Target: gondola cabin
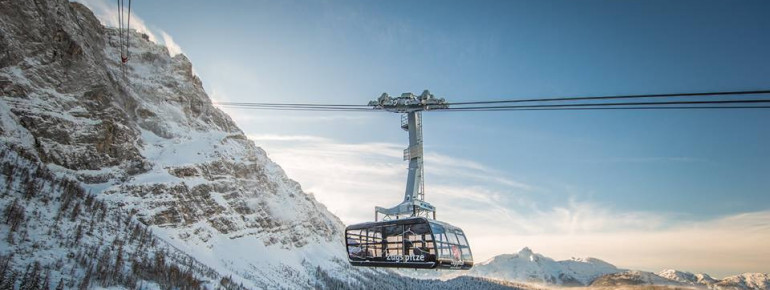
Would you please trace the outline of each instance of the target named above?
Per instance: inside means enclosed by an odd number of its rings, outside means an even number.
[[[421,217],[412,217],[385,221],[373,222],[351,225],[346,228],[346,245],[350,264],[354,266],[389,267],[412,268],[469,270],[473,264],[472,253],[465,235],[461,229],[446,223]]]

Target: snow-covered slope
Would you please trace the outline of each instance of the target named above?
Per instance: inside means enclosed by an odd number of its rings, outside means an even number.
[[[770,278],[769,274],[752,273],[730,276],[720,280],[713,278],[706,274],[695,274],[671,269],[667,269],[656,274],[648,272],[638,271],[629,271],[618,273],[605,275],[593,281],[589,286],[596,287],[646,286],[666,286],[679,288],[702,289],[729,289],[733,290],[744,289],[761,290],[770,289]]]
[[[506,254],[497,256],[487,261],[475,265],[473,269],[467,272],[434,273],[434,275],[407,270],[399,272],[403,275],[414,277],[433,278],[439,277],[445,279],[467,275],[511,282],[524,283],[528,285],[539,285],[544,287],[585,286],[592,288],[642,288],[649,287],[691,289],[770,289],[770,278],[769,274],[749,273],[727,277],[720,280],[703,273],[696,274],[670,269],[664,270],[657,273],[621,269],[607,262],[593,258],[573,258],[569,260],[557,261],[534,252],[528,248],[524,248],[515,254]]]
[[[654,273],[634,270],[632,271],[626,271],[602,276],[593,281],[589,286],[596,287],[615,287],[635,285],[646,285],[669,286],[682,286],[686,283],[682,283],[659,276]]]
[[[499,255],[485,262],[477,264],[469,271],[468,275],[514,281],[569,286],[582,286],[587,285],[596,278],[603,275],[623,271],[610,264],[595,258],[576,259],[561,261],[557,261],[533,252],[527,247],[514,254]]]
[[[715,288],[720,289],[764,289],[762,290],[770,289],[770,275],[765,273],[746,273],[743,274],[727,277],[721,280],[715,284]]]
[[[643,285],[668,286],[680,288],[701,289],[721,289],[740,290],[744,289],[761,290],[770,289],[770,275],[757,273],[748,273],[727,277],[721,280],[715,279],[706,274],[695,274],[669,269],[660,272],[656,274],[648,272],[638,271],[630,271],[602,276],[591,283],[591,287],[605,287],[638,286]]]
[[[695,274],[672,269],[667,269],[657,273],[657,275],[664,278],[682,283],[694,285],[698,284],[701,285],[709,285],[713,284],[718,281],[707,274],[703,273]]]
[[[136,288],[141,286],[195,288],[209,286],[220,278],[217,271],[201,263],[154,236],[148,228],[124,212],[110,210],[107,204],[79,186],[78,182],[49,170],[28,151],[23,148],[0,143],[0,165],[4,178],[0,178],[0,188],[4,188],[0,201],[0,206],[3,210],[4,223],[0,228],[0,235],[4,237],[0,245],[0,289],[13,289],[14,285],[20,289],[37,289],[36,284],[45,289],[66,289],[86,287],[90,285],[112,286],[119,285],[129,288]]]

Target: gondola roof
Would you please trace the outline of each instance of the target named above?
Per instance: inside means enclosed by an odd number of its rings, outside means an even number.
[[[447,229],[459,229],[459,228],[448,223],[436,220],[428,219],[424,217],[410,217],[406,218],[385,221],[369,222],[350,225],[345,230],[354,230],[371,228],[372,227],[386,224],[389,225],[401,225],[421,223],[426,223],[437,224]]]

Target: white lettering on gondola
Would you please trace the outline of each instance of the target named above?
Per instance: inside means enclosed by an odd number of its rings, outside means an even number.
[[[406,262],[412,262],[416,261],[423,262],[425,261],[425,255],[386,255],[386,259],[387,261]]]

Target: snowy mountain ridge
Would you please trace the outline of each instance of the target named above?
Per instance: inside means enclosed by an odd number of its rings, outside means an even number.
[[[0,98],[1,141],[9,153],[23,154],[29,166],[42,168],[59,178],[74,181],[70,186],[80,188],[103,204],[108,218],[129,219],[151,231],[157,241],[215,269],[218,277],[230,277],[248,287],[310,287],[318,268],[336,273],[347,264],[342,261],[341,222],[293,181],[239,130],[228,116],[212,105],[199,80],[192,72],[192,65],[184,55],[169,56],[166,48],[149,41],[146,36],[132,31],[130,58],[124,69],[120,63],[116,30],[103,27],[88,9],[81,4],[64,1],[13,1],[1,3],[0,46],[5,53],[0,60]],[[36,214],[26,214],[21,231],[33,238],[0,248],[20,268],[24,261],[47,260],[40,253],[25,251],[25,247],[43,246],[65,253],[78,249],[73,244],[59,245],[45,242],[56,232],[40,232],[32,216],[44,218]],[[116,240],[122,229],[112,227],[90,246],[104,248],[107,240]],[[61,191],[54,188],[44,200],[61,201]],[[81,280],[89,270],[71,272],[73,280]],[[7,188],[23,186],[24,181],[9,180]],[[110,252],[111,259],[124,259],[125,253]],[[15,199],[5,198],[0,206],[9,207]],[[57,212],[35,206],[32,212]],[[27,199],[26,206],[35,205],[34,199]],[[47,271],[58,267],[43,263]],[[80,214],[71,214],[76,223]],[[197,279],[207,279],[200,272]]]
[[[612,273],[617,273],[623,270],[601,260],[593,258],[586,258],[557,261],[534,252],[530,249],[525,247],[516,254],[510,254],[498,255],[487,261],[475,265],[467,274],[471,276],[494,278],[511,281],[568,286],[582,286],[587,285],[599,276]]]
[[[713,284],[718,281],[707,274],[703,273],[695,274],[672,269],[665,269],[655,274],[664,278],[682,283],[689,284]]]
[[[694,288],[701,289],[770,289],[770,275],[759,273],[748,273],[727,277],[720,280],[703,273],[695,274],[671,269],[667,269],[656,273],[634,270],[622,269],[602,260],[594,258],[574,258],[567,260],[558,261],[533,252],[530,248],[526,247],[514,254],[498,255],[484,262],[476,264],[468,273],[451,273],[442,275],[444,279],[460,275],[464,275],[524,283],[530,285],[565,287],[573,286],[594,288],[643,287],[649,286]]]

